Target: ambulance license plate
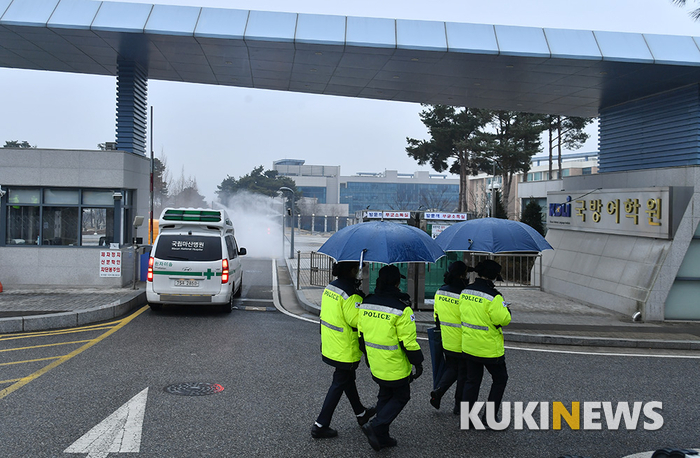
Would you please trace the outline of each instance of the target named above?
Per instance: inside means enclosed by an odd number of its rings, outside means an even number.
[[[175,286],[182,287],[198,287],[199,285],[199,281],[195,280],[183,279],[177,279],[179,280],[175,280]]]

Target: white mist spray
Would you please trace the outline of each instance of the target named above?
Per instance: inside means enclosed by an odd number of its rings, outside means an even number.
[[[225,207],[235,227],[235,236],[239,246],[247,249],[247,256],[254,257],[278,258],[283,256],[282,249],[282,204],[281,199],[243,191],[231,197]]]

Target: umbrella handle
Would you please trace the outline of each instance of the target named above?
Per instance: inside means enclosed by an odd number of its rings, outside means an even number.
[[[367,250],[368,249],[363,249],[360,254],[359,265],[358,275],[358,279],[362,279],[362,271],[363,267],[364,255]]]

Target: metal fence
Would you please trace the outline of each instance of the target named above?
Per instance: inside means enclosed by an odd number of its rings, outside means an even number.
[[[314,252],[308,252],[304,253],[297,251],[295,261],[288,265],[294,270],[291,273],[296,289],[313,286],[325,287],[334,279],[331,273],[333,260],[325,254]]]
[[[313,286],[321,286],[325,287],[327,285],[333,280],[332,272],[333,259],[323,253],[311,252],[310,255],[309,280],[309,284]]]
[[[475,266],[482,260],[487,259],[492,259],[500,264],[502,268],[501,275],[504,281],[496,282],[497,287],[530,287],[540,289],[541,285],[542,257],[540,253],[535,253],[529,254],[523,253],[521,254],[470,254],[471,258],[471,263],[467,262],[468,265]],[[471,281],[475,277],[476,273],[471,273]],[[532,269],[539,263],[536,269]]]
[[[542,258],[540,253],[505,254],[457,253],[451,252],[447,256],[442,258],[433,264],[428,264],[425,273],[425,291],[426,297],[432,297],[434,293],[443,283],[443,276],[450,263],[460,259],[470,266],[474,266],[484,259],[493,259],[503,266],[501,274],[503,281],[496,282],[496,288],[518,287],[541,289]],[[298,250],[296,261],[293,266],[297,289],[311,286],[324,287],[334,279],[331,273],[333,259],[324,254],[316,252],[303,253]],[[470,278],[472,282],[476,275],[472,273]],[[375,278],[370,278],[371,284],[374,284]],[[399,265],[400,269],[405,269],[405,265]]]

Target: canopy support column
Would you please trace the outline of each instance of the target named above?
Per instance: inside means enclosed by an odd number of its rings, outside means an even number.
[[[147,72],[138,63],[127,61],[119,61],[117,68],[117,124],[116,135],[117,149],[145,155],[146,149],[147,119]]]

